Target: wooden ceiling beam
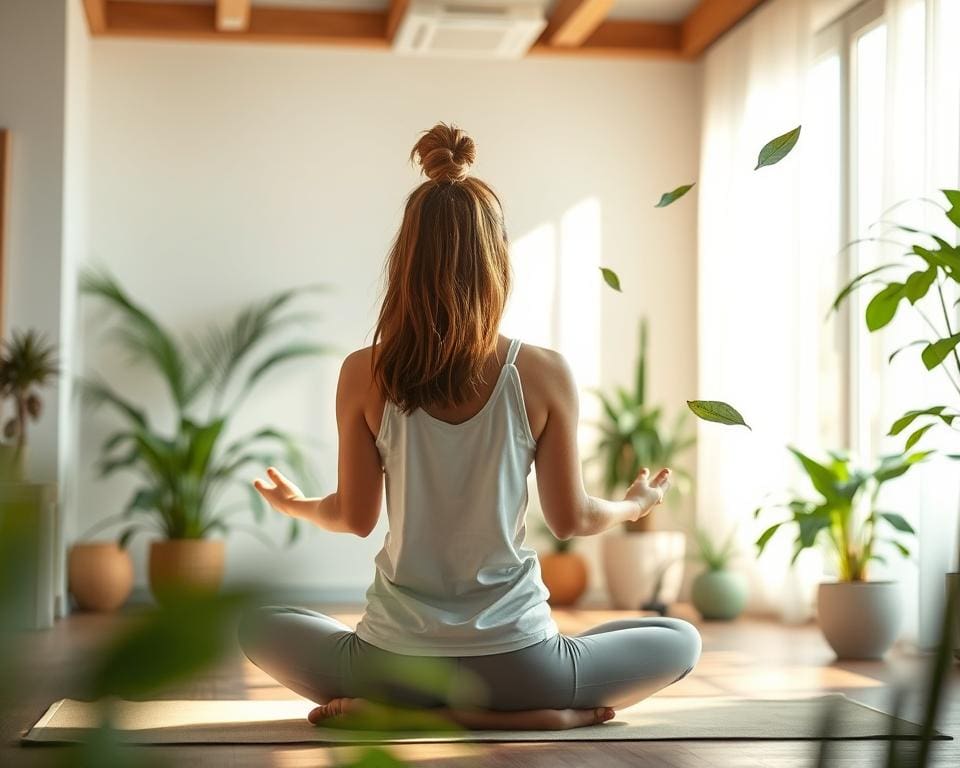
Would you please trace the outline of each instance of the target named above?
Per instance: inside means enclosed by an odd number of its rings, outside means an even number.
[[[679,25],[628,20],[613,19],[604,22],[585,40],[577,47],[554,46],[546,43],[543,38],[529,51],[533,55],[566,55],[570,56],[659,58],[676,59],[681,57],[681,30]]]
[[[100,34],[105,30],[107,25],[106,12],[106,0],[83,0],[87,21],[91,34]]]
[[[547,26],[540,40],[550,45],[561,47],[577,47],[586,41],[600,26],[606,20],[615,0],[558,0]]]
[[[409,8],[410,0],[390,0],[387,16],[386,34],[388,41],[392,43],[399,27]]]
[[[246,29],[234,32],[223,32],[217,30],[214,5],[172,2],[121,2],[109,0],[107,4],[108,26],[103,34],[112,37],[142,37],[166,39],[247,42],[282,42],[300,44],[322,43],[369,47],[386,47],[387,13],[263,6],[250,8],[249,24]]]
[[[236,32],[246,30],[250,23],[251,0],[216,0],[216,15],[215,20],[217,30],[224,32]]]
[[[702,0],[682,23],[682,51],[685,58],[696,58],[714,42],[735,26],[752,11],[762,4],[766,0]]]

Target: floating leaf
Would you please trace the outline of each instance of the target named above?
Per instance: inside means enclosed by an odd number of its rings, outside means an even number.
[[[779,162],[789,154],[797,143],[801,130],[801,126],[797,126],[796,128],[788,132],[769,141],[761,150],[758,156],[758,160],[757,165],[754,170],[767,166],[773,165]]]
[[[960,332],[927,345],[921,353],[921,357],[926,369],[931,370],[941,363],[957,346],[960,341]]]
[[[609,287],[618,292],[622,292],[619,277],[613,270],[605,267],[599,267],[604,280]]]
[[[686,194],[696,183],[691,183],[678,187],[670,192],[663,193],[660,200],[654,207],[662,208],[671,204]]]
[[[728,404],[721,401],[696,400],[687,402],[689,409],[700,419],[707,421],[736,426],[744,426],[750,429],[739,412]]]

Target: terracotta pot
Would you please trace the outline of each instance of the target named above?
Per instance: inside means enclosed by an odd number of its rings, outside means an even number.
[[[184,593],[214,593],[218,591],[222,581],[224,565],[224,541],[215,539],[180,539],[176,540],[158,540],[151,543],[149,558],[149,577],[151,592],[159,604]]]
[[[68,587],[80,609],[99,612],[114,612],[124,604],[132,591],[134,580],[134,573],[132,561],[127,551],[118,546],[116,542],[84,542],[71,546],[68,556]]]
[[[555,606],[570,606],[577,602],[582,596],[587,586],[587,568],[585,560],[578,554],[573,552],[550,553],[540,557],[541,572],[544,583],[550,593],[549,604]]]
[[[902,613],[900,584],[893,582],[865,582],[820,583],[818,594],[817,614],[821,629],[826,639],[840,659],[878,659],[883,657],[897,639],[902,621]]]

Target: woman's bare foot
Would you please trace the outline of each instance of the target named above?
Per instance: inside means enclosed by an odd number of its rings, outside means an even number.
[[[359,728],[371,728],[383,730],[398,730],[431,727],[442,721],[472,730],[563,730],[604,723],[616,715],[612,708],[604,707],[593,709],[546,709],[511,712],[504,711],[439,709],[418,711],[387,708],[356,698],[337,698],[315,708],[308,715],[309,722],[316,725],[332,721],[346,725],[348,721]],[[375,717],[375,711],[387,717]],[[418,716],[428,716],[421,721]]]

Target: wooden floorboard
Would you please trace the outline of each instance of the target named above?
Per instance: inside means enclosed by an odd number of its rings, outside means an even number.
[[[889,710],[892,687],[900,680],[918,680],[927,659],[906,649],[898,649],[884,662],[836,662],[815,626],[790,627],[759,619],[746,619],[731,623],[699,624],[704,641],[704,653],[695,673],[661,695],[682,696],[736,695],[761,697],[804,696],[836,691],[873,706]],[[413,766],[423,767],[562,768],[566,766],[680,768],[812,768],[819,745],[814,742],[634,742],[470,745],[458,744],[399,745],[390,750]],[[20,747],[19,734],[34,722],[53,700],[78,694],[83,659],[127,620],[124,616],[75,614],[48,631],[29,633],[23,671],[29,681],[0,722],[0,766],[49,766],[59,750],[55,747]],[[356,749],[307,746],[255,746],[208,745],[139,748],[175,768],[206,767],[308,768],[348,764]],[[238,655],[186,685],[175,686],[161,695],[167,698],[295,698]],[[829,764],[838,768],[869,768],[882,765],[886,747],[883,742],[848,742],[833,743]],[[605,611],[559,611],[554,614],[563,631],[574,632],[602,621],[632,615]],[[960,738],[960,671],[953,666],[941,731]],[[960,766],[960,746],[956,740],[937,744],[935,766]],[[357,621],[357,609],[329,609],[348,624]],[[681,608],[683,618],[692,617]]]

